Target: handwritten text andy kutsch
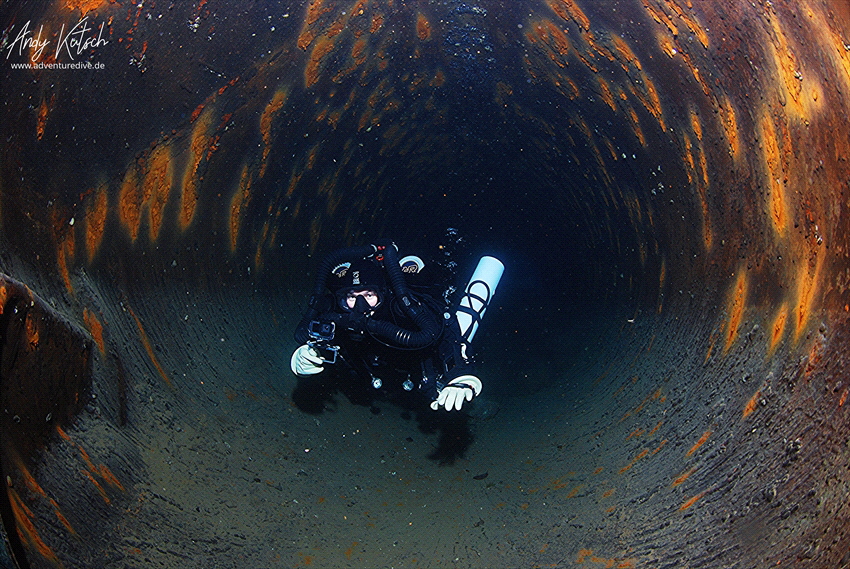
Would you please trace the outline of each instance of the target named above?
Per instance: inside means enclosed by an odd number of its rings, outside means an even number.
[[[73,61],[86,50],[106,46],[110,42],[103,37],[105,23],[101,23],[98,29],[89,26],[88,17],[84,17],[66,32],[66,27],[64,23],[58,35],[55,53],[56,60],[66,53]],[[34,35],[31,25],[31,21],[27,21],[18,32],[14,39],[4,47],[7,51],[6,60],[14,52],[21,56],[27,49],[31,52],[30,61],[35,62],[40,60],[51,40],[42,37],[43,25],[38,29],[38,33]],[[11,36],[11,32],[7,37]]]

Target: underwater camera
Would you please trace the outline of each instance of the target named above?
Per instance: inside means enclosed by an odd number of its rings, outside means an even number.
[[[324,362],[332,364],[336,362],[339,346],[332,345],[335,333],[335,322],[323,322],[314,320],[310,322],[308,331],[310,336],[308,343],[318,354]]]

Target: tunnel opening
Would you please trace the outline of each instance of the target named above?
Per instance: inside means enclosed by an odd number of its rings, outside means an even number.
[[[45,313],[24,328],[30,338],[72,338],[84,355],[58,344],[26,343],[37,371],[7,359],[8,334],[3,339],[3,479],[15,512],[2,514],[16,564],[35,567],[134,567],[227,564],[259,566],[492,566],[747,567],[794,563],[817,567],[848,566],[846,355],[848,285],[846,126],[850,13],[818,3],[620,2],[609,9],[574,0],[539,1],[520,13],[495,2],[386,3],[313,1],[295,7],[261,2],[235,12],[213,2],[177,7],[104,3],[0,7],[4,52],[21,61],[39,61],[33,25],[44,23],[52,41],[85,17],[92,26],[86,60],[110,64],[101,74],[3,68],[2,222],[3,322],[28,302]],[[507,272],[477,340],[484,390],[460,430],[422,419],[419,412],[383,402],[364,407],[337,392],[311,413],[297,407],[289,364],[293,337],[321,258],[336,247],[392,237],[403,251],[440,259],[448,227],[465,239],[455,252],[461,284],[482,253],[504,259]],[[39,389],[63,406],[63,423],[43,421]]]

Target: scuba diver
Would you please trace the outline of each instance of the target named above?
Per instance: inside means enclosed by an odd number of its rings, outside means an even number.
[[[482,391],[482,383],[475,373],[474,360],[470,344],[504,269],[503,263],[492,257],[482,258],[459,303],[452,308],[448,300],[452,290],[441,286],[440,264],[430,268],[418,257],[412,255],[399,259],[397,246],[390,241],[342,249],[331,254],[320,264],[315,285],[306,313],[296,328],[295,338],[299,346],[291,356],[291,369],[301,380],[320,373],[327,367],[333,368],[347,393],[356,392],[371,400],[376,393],[392,399],[404,394],[420,398],[434,410],[458,411]]]

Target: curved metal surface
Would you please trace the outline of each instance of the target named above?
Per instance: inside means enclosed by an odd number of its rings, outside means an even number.
[[[235,6],[213,0],[178,5],[67,0],[49,5],[2,4],[3,102],[0,214],[3,311],[3,476],[12,514],[3,513],[32,567],[165,567],[208,562],[270,566],[436,566],[843,567],[850,564],[847,348],[850,278],[848,255],[850,8],[840,2],[626,1],[549,0],[524,3],[521,10],[498,2],[334,0]],[[387,409],[375,416],[337,396],[314,417],[295,406],[287,354],[317,259],[329,249],[387,236],[413,251],[437,248],[448,225],[462,230],[473,254],[488,251],[507,261],[503,306],[490,312],[481,340],[487,398],[468,430],[437,435]]]

